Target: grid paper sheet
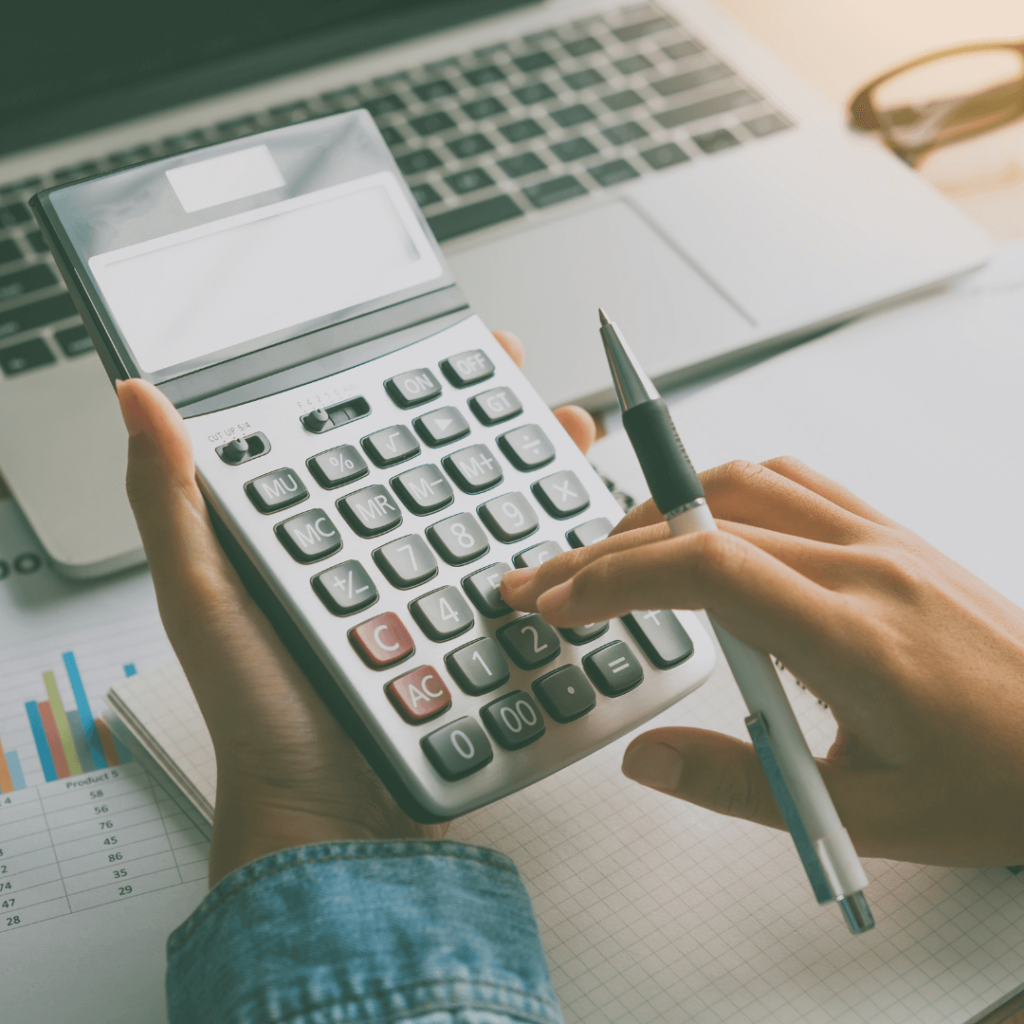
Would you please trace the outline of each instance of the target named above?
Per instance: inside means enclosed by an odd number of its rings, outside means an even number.
[[[877,928],[859,939],[849,934],[836,906],[818,907],[788,835],[689,806],[628,781],[618,769],[628,737],[536,785],[453,823],[447,838],[496,848],[515,859],[532,897],[556,987],[568,1023],[595,1024],[965,1024],[1024,987],[1024,878],[1003,869],[955,870],[876,860],[865,862]],[[162,750],[161,762],[173,760],[194,789],[214,801],[215,765],[207,731],[180,668],[176,664],[123,681],[110,697]],[[721,657],[717,670],[704,686],[650,724],[707,727],[745,738],[745,707]],[[815,755],[825,754],[836,729],[828,711],[785,672],[784,683]]]

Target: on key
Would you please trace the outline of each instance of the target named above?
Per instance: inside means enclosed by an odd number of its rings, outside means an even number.
[[[665,669],[681,663],[691,656],[693,652],[692,641],[672,611],[666,610],[653,610],[633,613],[624,616],[623,620],[651,662],[659,668]]]
[[[422,368],[408,371],[386,381],[384,386],[391,398],[402,408],[408,408],[431,400],[441,393],[441,385],[429,369]]]

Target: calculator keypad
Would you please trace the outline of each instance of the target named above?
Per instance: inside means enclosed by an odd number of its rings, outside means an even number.
[[[508,387],[498,387],[480,394],[470,400],[470,407],[481,423],[488,426],[503,422],[512,418],[522,412],[522,406],[519,400]]]
[[[489,550],[489,543],[481,527],[470,513],[462,513],[439,522],[427,529],[427,536],[433,546],[447,563],[453,565],[462,565],[482,556]]]
[[[532,669],[548,663],[559,655],[561,648],[558,633],[537,614],[528,614],[499,629],[497,633],[498,640],[516,665],[523,669]]]
[[[368,474],[369,470],[363,457],[357,449],[350,445],[342,445],[319,454],[307,460],[307,466],[315,479],[322,487],[329,489],[345,485],[359,479]]]
[[[506,683],[510,677],[510,670],[508,664],[494,640],[490,638],[480,638],[446,655],[445,662],[449,671],[462,690],[468,694],[475,695],[486,693]]]
[[[365,570],[358,561],[350,560],[333,567],[313,577],[311,584],[326,608],[334,615],[343,616],[353,614],[375,603],[378,598],[378,591]]]
[[[413,670],[387,684],[385,691],[394,706],[406,721],[416,724],[437,716],[449,708],[452,701],[451,694],[437,672],[431,667],[425,666]]]
[[[311,563],[322,559],[339,550],[342,546],[341,536],[324,511],[318,507],[307,511],[284,521],[275,527],[275,532],[281,542],[296,561],[303,563]]]
[[[581,524],[566,533],[567,540],[573,548],[584,547],[604,539],[611,533],[612,523],[606,518],[601,517]]]
[[[572,664],[559,668],[534,682],[533,689],[544,708],[556,722],[567,723],[585,715],[596,706],[596,697],[594,688],[580,669]]]
[[[598,638],[608,631],[609,627],[608,620],[559,630],[564,639],[575,646],[582,646]]]
[[[480,715],[486,727],[502,747],[511,750],[519,749],[528,745],[541,737],[545,732],[543,717],[533,699],[523,691],[515,691],[502,697],[481,709]]]
[[[589,496],[582,484],[572,471],[565,470],[543,478],[533,485],[532,491],[546,511],[555,518],[568,518],[585,510],[590,504]]]
[[[373,552],[373,559],[392,585],[400,589],[409,589],[430,579],[437,574],[438,568],[436,559],[424,540],[416,534],[394,540]]]
[[[497,460],[485,445],[479,444],[463,449],[444,459],[442,465],[463,492],[470,493],[479,493],[497,485],[503,478],[503,473]]]
[[[347,495],[336,502],[336,506],[351,528],[361,537],[375,537],[396,527],[402,522],[402,514],[393,497],[382,484],[372,484]]]
[[[499,540],[506,543],[516,541],[533,533],[539,528],[539,522],[536,514],[524,496],[516,491],[490,500],[479,507],[478,511],[481,519],[494,536]]]
[[[666,610],[654,610],[629,614],[622,618],[649,659],[659,668],[666,669],[681,663],[691,656],[693,652],[692,641],[674,614]]]
[[[384,386],[388,394],[399,407],[404,409],[416,406],[432,400],[441,393],[442,387],[432,372],[425,367],[400,374],[386,381]]]
[[[349,634],[352,645],[371,668],[381,669],[394,664],[410,656],[415,650],[414,642],[407,629],[397,615],[391,612],[385,612],[354,627]]]
[[[511,613],[512,609],[500,598],[500,582],[504,574],[510,571],[512,567],[506,563],[496,563],[467,576],[463,581],[463,586],[476,608],[487,618],[499,618]]]
[[[427,756],[444,779],[454,781],[463,778],[481,769],[493,759],[493,749],[481,726],[471,718],[466,717],[457,720],[423,738],[421,744]]]
[[[513,559],[514,565],[518,568],[534,568],[563,551],[562,547],[556,541],[547,541],[540,544],[535,545],[515,555]]]
[[[586,655],[583,659],[583,667],[590,679],[603,694],[610,697],[616,697],[638,686],[644,679],[643,669],[639,660],[626,643],[618,640]]]
[[[555,449],[543,431],[537,425],[526,425],[501,435],[498,439],[499,447],[513,465],[521,471],[529,471],[544,466],[555,459]]]
[[[474,623],[474,618],[471,610],[459,590],[449,586],[432,592],[411,603],[410,607],[413,617],[429,638],[435,641],[442,641],[450,639],[468,630]]]
[[[383,468],[405,461],[420,452],[420,446],[408,428],[402,425],[397,425],[376,432],[362,439],[364,449],[376,465]]]
[[[419,436],[431,447],[440,447],[466,436],[470,431],[469,425],[459,411],[453,407],[444,407],[425,414],[414,420],[414,425]]]
[[[268,473],[245,484],[245,490],[253,504],[260,512],[267,514],[279,511],[303,500],[309,496],[308,491],[296,474],[290,469],[285,468]]]
[[[478,383],[493,376],[495,368],[488,356],[480,350],[470,350],[443,360],[440,365],[443,373],[455,387],[462,388]]]
[[[431,514],[451,504],[454,498],[454,490],[436,466],[428,465],[410,470],[392,479],[392,486],[405,506],[416,515],[423,516]]]

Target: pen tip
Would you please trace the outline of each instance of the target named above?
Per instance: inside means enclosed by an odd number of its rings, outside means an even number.
[[[599,308],[599,314],[600,322],[601,326],[609,325],[610,321],[603,309]]]

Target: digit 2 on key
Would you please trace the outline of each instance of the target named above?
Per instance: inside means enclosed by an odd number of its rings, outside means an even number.
[[[333,713],[341,720],[407,812],[423,821],[450,819],[538,780],[637,727],[703,683],[714,665],[713,646],[693,614],[665,613],[557,632],[536,616],[516,616],[501,602],[497,583],[511,565],[533,565],[569,544],[587,543],[606,534],[621,513],[607,489],[460,293],[438,245],[369,114],[355,111],[268,131],[40,192],[31,205],[111,379],[142,377],[156,384],[181,412],[194,442],[199,480],[226,551]]]

